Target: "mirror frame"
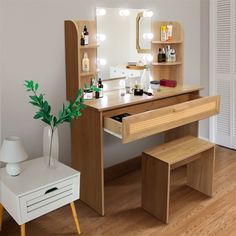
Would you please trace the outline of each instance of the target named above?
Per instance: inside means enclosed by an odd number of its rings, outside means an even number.
[[[151,48],[149,49],[144,49],[140,47],[140,39],[139,34],[140,32],[139,28],[140,30],[140,21],[143,16],[143,12],[141,12],[137,14],[136,21],[136,49],[138,53],[149,53],[151,52]]]

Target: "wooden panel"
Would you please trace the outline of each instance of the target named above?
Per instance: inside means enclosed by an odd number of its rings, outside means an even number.
[[[122,123],[117,121],[113,119],[108,117],[104,117],[104,131],[105,131],[121,139],[122,139]]]
[[[142,159],[142,206],[145,210],[159,219],[164,222],[168,224],[169,201],[170,174],[170,164],[166,163],[152,157],[146,154],[143,154]]]
[[[182,138],[181,138],[155,147],[147,150],[146,149],[145,153],[171,165],[171,169],[174,169],[187,163],[199,157],[195,155],[197,155],[201,153],[214,147],[215,145],[209,142],[196,137],[191,136],[187,136]]]
[[[214,96],[210,97],[202,98],[196,100],[183,103],[143,113],[124,118],[122,124],[123,122],[123,142],[126,143],[149,136],[158,133],[178,127],[189,123],[203,119],[216,114],[219,112],[219,96]]]
[[[141,156],[140,156],[129,160],[115,165],[107,168],[104,171],[104,178],[105,182],[107,182],[122,176],[128,174],[128,173],[141,168]]]
[[[211,149],[202,153],[200,158],[192,162],[187,165],[187,185],[211,197],[213,196],[213,179],[214,173],[215,153],[215,148],[211,148]]]
[[[102,124],[102,113],[87,108],[82,111],[82,116],[78,120],[74,120],[72,124],[71,134],[72,142],[72,167],[80,171],[81,173],[81,200],[85,202],[99,213],[99,214],[104,215],[104,182],[103,159],[103,149],[102,145],[103,141]]]
[[[65,21],[65,53],[66,73],[66,86],[67,100],[70,100],[75,98],[77,91],[79,87],[79,69],[78,71],[79,63],[79,52],[78,43],[79,39],[78,32],[78,28],[77,24],[73,21]]]

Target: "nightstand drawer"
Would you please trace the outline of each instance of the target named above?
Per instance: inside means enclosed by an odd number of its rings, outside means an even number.
[[[20,197],[20,203],[21,217],[23,222],[27,222],[58,208],[70,203],[71,202],[77,200],[79,197],[79,190],[80,176],[78,175],[73,177],[66,180],[55,183],[36,191],[30,193]]]
[[[113,118],[109,117],[104,117],[104,130],[109,133],[113,135],[122,139],[123,143],[127,143],[165,131],[193,122],[210,117],[210,116],[218,114],[219,108],[220,96],[211,96],[211,97],[199,98],[194,99],[194,100],[174,105],[153,110],[133,115],[128,116],[123,118],[122,122],[118,121]]]

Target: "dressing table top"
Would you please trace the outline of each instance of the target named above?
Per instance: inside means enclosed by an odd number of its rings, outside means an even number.
[[[174,88],[166,87],[161,87],[161,91],[157,92],[155,92],[153,96],[149,96],[144,94],[143,96],[135,96],[132,94],[126,94],[123,96],[120,94],[125,93],[125,90],[118,90],[106,92],[104,92],[104,97],[99,99],[87,100],[85,103],[88,107],[99,111],[104,111],[112,109],[140,103],[161,99],[178,95],[192,92],[201,90],[204,89],[200,86],[186,85],[181,85],[183,86],[178,86]]]

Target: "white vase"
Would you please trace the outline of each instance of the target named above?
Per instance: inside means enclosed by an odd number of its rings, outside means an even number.
[[[45,156],[49,157],[50,149],[50,145],[52,133],[51,128],[49,126],[45,126],[43,132],[43,156]],[[52,147],[52,151],[51,155],[54,160],[58,160],[59,158],[59,145],[58,130],[56,129],[53,134]],[[53,162],[51,162],[52,164],[53,166]]]

